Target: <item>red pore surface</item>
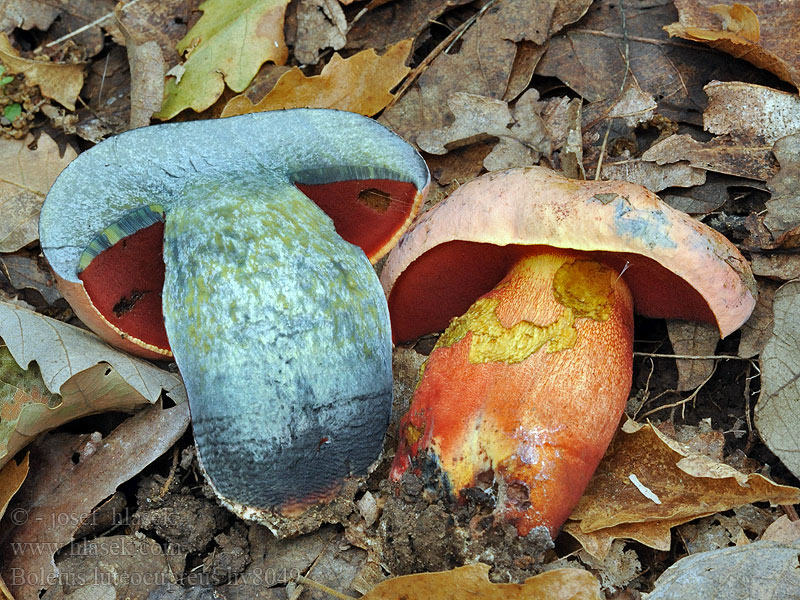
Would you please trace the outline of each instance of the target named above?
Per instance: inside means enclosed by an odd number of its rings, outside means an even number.
[[[543,246],[497,245],[475,242],[453,241],[436,246],[419,257],[401,273],[391,290],[388,301],[392,323],[393,338],[395,342],[409,341],[425,334],[444,329],[452,318],[459,316],[480,296],[493,288],[505,275],[520,254]],[[633,296],[636,312],[648,317],[671,318],[715,323],[714,315],[703,297],[682,278],[650,258],[632,253],[598,251],[583,253],[588,257],[608,265],[620,271]]]
[[[361,247],[370,259],[389,246],[408,222],[411,215],[415,208],[415,201],[418,191],[413,184],[386,179],[374,179],[372,180],[351,180],[320,184],[309,184],[295,183],[296,187],[318,205],[333,220],[337,233],[347,241]]]
[[[160,222],[144,228],[129,236],[97,255],[79,275],[94,306],[108,322],[128,336],[162,349],[169,349],[162,311],[161,294],[164,282],[163,243],[164,224]]]

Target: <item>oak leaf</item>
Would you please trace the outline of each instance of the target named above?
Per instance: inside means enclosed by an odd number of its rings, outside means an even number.
[[[372,116],[384,108],[394,97],[390,92],[405,76],[411,70],[404,65],[412,47],[412,40],[404,40],[392,46],[380,57],[373,48],[362,51],[344,60],[336,52],[318,76],[306,77],[300,69],[296,67],[283,74],[272,89],[262,100],[255,104],[244,94],[232,98],[222,111],[222,117],[258,112],[291,108],[332,108]]]
[[[8,74],[23,74],[28,84],[38,86],[43,96],[54,100],[70,110],[75,110],[75,102],[83,86],[84,77],[82,64],[55,63],[24,58],[13,48],[6,34],[0,31],[0,62],[6,66]]]
[[[576,537],[590,554],[602,558],[609,551],[613,539],[624,538],[634,539],[662,551],[670,548],[670,528],[694,519],[755,502],[768,501],[774,504],[792,504],[800,501],[800,489],[776,484],[758,474],[746,475],[724,464],[690,451],[682,444],[668,438],[650,425],[640,425],[630,421],[616,435],[564,530]]]
[[[0,336],[5,344],[0,353],[0,466],[39,433],[81,416],[111,410],[130,410],[144,404],[156,402],[165,390],[177,404],[185,401],[185,391],[178,377],[108,346],[95,335],[73,326],[6,303],[0,303]]]
[[[269,61],[281,65],[287,60],[288,53],[283,34],[284,13],[289,0],[206,0],[199,8],[205,14],[176,46],[180,54],[187,54],[180,78],[170,77],[165,85],[165,97],[160,111],[154,116],[166,121],[187,108],[200,112],[211,106],[222,94],[226,85],[235,92],[242,92],[254,77],[263,63]]]
[[[0,252],[12,252],[38,239],[38,216],[46,194],[58,175],[78,154],[68,145],[63,157],[60,153],[58,146],[46,133],[41,133],[35,150],[29,149],[35,138],[30,134],[25,140],[11,140],[0,137],[0,163],[3,167],[0,177]]]

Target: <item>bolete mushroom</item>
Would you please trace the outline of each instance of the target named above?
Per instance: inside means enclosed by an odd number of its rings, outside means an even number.
[[[572,181],[542,167],[533,167],[487,174],[463,186],[419,219],[390,254],[380,278],[388,298],[394,341],[402,342],[445,328],[426,363],[408,413],[401,419],[399,445],[390,476],[397,481],[410,467],[421,473],[434,464],[454,498],[467,488],[495,486],[497,508],[522,536],[541,525],[554,537],[580,497],[618,426],[631,387],[633,308],[647,316],[716,322],[723,337],[740,327],[755,305],[756,288],[748,263],[724,236],[662,202],[645,188],[623,181]]]
[[[373,120],[341,111],[298,109],[215,120],[167,124],[127,131],[84,152],[64,170],[49,192],[40,217],[40,243],[63,294],[84,323],[114,345],[149,358],[174,357],[187,387],[198,454],[208,479],[225,504],[237,514],[271,524],[332,499],[344,483],[364,475],[380,453],[392,399],[391,346],[386,301],[370,262],[387,252],[418,210],[428,185],[427,166],[412,147]]]

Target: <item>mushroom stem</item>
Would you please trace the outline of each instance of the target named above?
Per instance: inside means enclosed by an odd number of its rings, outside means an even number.
[[[478,299],[463,316],[453,319],[433,350],[425,366],[409,410],[401,422],[400,444],[390,474],[397,481],[407,469],[420,467],[428,457],[437,462],[446,486],[456,499],[465,488],[496,486],[497,510],[525,536],[536,526],[546,526],[553,537],[571,512],[614,435],[631,386],[633,307],[632,295],[617,271],[580,253],[550,249],[525,252],[496,287]]]

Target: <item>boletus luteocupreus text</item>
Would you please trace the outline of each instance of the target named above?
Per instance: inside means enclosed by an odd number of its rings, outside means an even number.
[[[545,526],[554,537],[578,501],[617,428],[631,388],[633,309],[645,316],[716,322],[722,337],[737,329],[749,316],[755,304],[756,285],[747,261],[724,236],[669,206],[643,187],[620,181],[572,181],[540,166],[487,174],[463,186],[419,219],[390,254],[380,277],[388,298],[394,340],[400,342],[445,329],[425,365],[409,411],[401,422],[399,447],[390,474],[397,480],[408,470],[434,464],[448,489],[457,499],[461,491],[475,486],[495,489],[496,509],[525,536],[533,527]]]
[[[297,109],[215,120],[165,124],[125,132],[84,152],[64,170],[48,194],[40,218],[40,242],[63,294],[83,321],[111,344],[148,358],[175,358],[187,388],[199,459],[216,493],[235,513],[270,524],[274,516],[295,516],[336,496],[343,483],[364,475],[378,456],[390,413],[392,393],[391,344],[386,302],[371,263],[386,253],[417,213],[430,180],[425,163],[410,145],[371,119],[341,111]]]

